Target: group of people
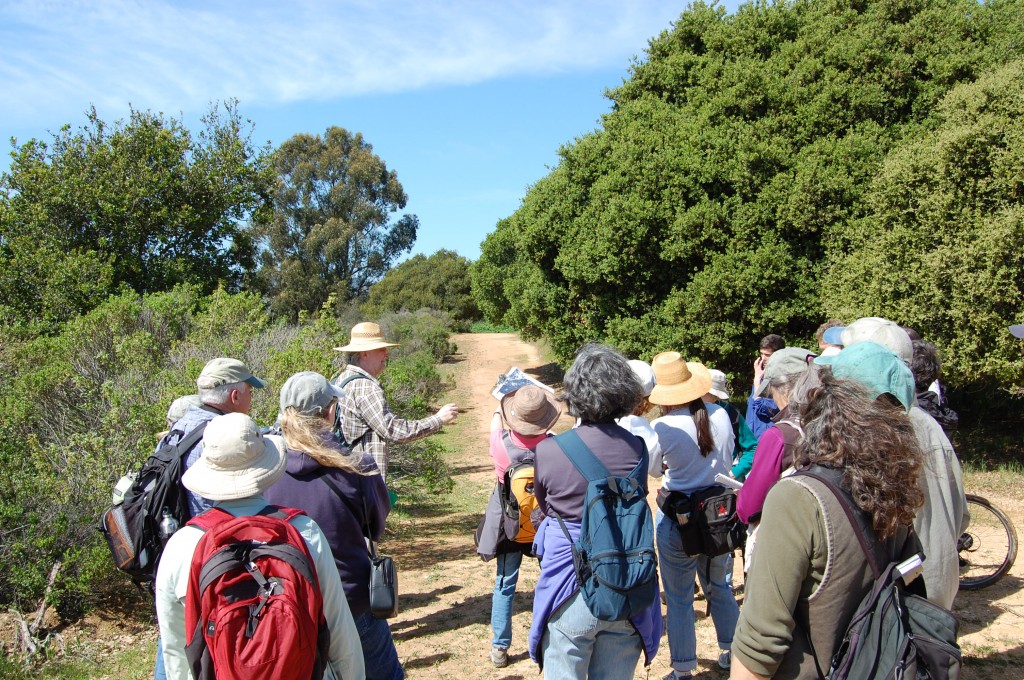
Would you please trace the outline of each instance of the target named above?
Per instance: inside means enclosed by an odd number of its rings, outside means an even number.
[[[369,543],[381,539],[391,506],[386,480],[389,442],[406,442],[435,432],[458,415],[456,404],[445,404],[434,416],[412,422],[392,414],[377,378],[387,365],[389,349],[396,344],[385,341],[377,324],[364,322],[352,328],[350,343],[334,349],[346,353],[347,368],[332,381],[315,372],[294,373],[280,389],[278,419],[272,428],[259,427],[248,415],[254,390],[267,387],[241,360],[221,357],[207,362],[197,380],[198,393],[175,401],[168,413],[169,441],[179,441],[200,426],[205,427],[201,441],[186,455],[181,481],[193,518],[215,505],[237,517],[259,514],[268,505],[299,509],[305,513],[289,520],[303,538],[315,566],[329,637],[325,678],[393,680],[404,677],[387,620],[372,616],[369,599],[370,561]],[[160,560],[155,586],[156,607],[160,631],[155,677],[182,680],[191,677],[186,655],[185,604],[193,555],[204,532],[188,524],[170,536]]]
[[[631,678],[642,653],[650,664],[667,624],[672,679],[691,677],[697,666],[694,603],[696,581],[706,595],[719,647],[718,665],[736,678],[820,677],[872,577],[840,502],[817,477],[793,473],[810,469],[843,489],[874,537],[873,547],[885,562],[919,551],[925,556],[923,578],[929,599],[950,608],[959,584],[956,541],[969,522],[959,464],[941,425],[920,406],[920,390],[937,378],[937,355],[890,320],[869,318],[821,328],[818,353],[786,345],[778,335],[765,337],[754,365],[754,384],[745,419],[730,405],[726,375],[673,352],[661,352],[646,363],[594,342],[581,348],[565,376],[561,396],[531,385],[503,396],[491,420],[490,449],[498,482],[478,537],[479,554],[497,563],[491,615],[491,660],[496,667],[508,665],[514,595],[524,555],[541,559],[528,643],[530,655],[550,678]],[[391,413],[377,378],[386,365],[390,346],[374,323],[353,327],[345,370],[332,381],[314,372],[295,373],[280,389],[278,421],[268,431],[248,418],[253,390],[267,387],[240,361],[223,357],[208,362],[197,380],[198,393],[172,404],[166,438],[180,439],[204,425],[204,437],[187,456],[182,481],[194,517],[215,505],[237,517],[259,514],[267,505],[299,508],[305,513],[289,520],[302,536],[316,567],[329,636],[326,678],[402,678],[403,672],[388,625],[369,611],[370,542],[380,539],[392,504],[385,484],[389,443],[426,436],[456,418],[454,403],[421,421],[405,421]],[[662,479],[654,521],[658,563],[667,615],[663,620],[659,598],[627,620],[607,621],[594,616],[580,590],[572,548],[580,533],[588,482],[551,432],[564,406],[575,422],[575,434],[612,476],[625,477],[646,459],[649,476]],[[676,501],[714,486],[722,474],[743,482],[735,506],[750,530],[745,550],[745,602],[741,610],[733,593],[733,554],[707,556],[686,551]],[[185,607],[192,558],[203,531],[187,524],[172,535],[161,558],[155,586],[160,635],[156,677],[187,679]],[[506,469],[530,457],[534,462],[535,536],[532,542],[516,542],[496,515]]]
[[[958,586],[957,540],[969,521],[959,462],[941,424],[918,403],[939,374],[935,348],[889,320],[870,316],[847,325],[831,321],[818,330],[819,352],[788,346],[777,334],[765,337],[754,365],[754,382],[745,419],[731,407],[725,374],[671,352],[658,353],[648,364],[594,343],[582,347],[565,376],[563,393],[557,397],[530,386],[504,396],[491,421],[491,449],[500,495],[505,466],[528,455],[534,458],[538,526],[531,553],[541,559],[528,644],[530,655],[551,678],[631,678],[642,653],[649,664],[658,649],[663,623],[659,601],[627,621],[600,621],[588,608],[577,581],[571,546],[578,537],[587,482],[550,432],[564,403],[580,438],[613,476],[626,476],[646,454],[651,477],[663,477],[655,515],[657,558],[664,595],[671,671],[665,680],[691,677],[697,666],[694,603],[696,581],[706,596],[719,647],[718,665],[736,678],[822,678],[856,608],[873,583],[872,573],[843,505],[826,482],[843,490],[882,565],[921,553],[924,559],[923,581],[929,600],[950,609]],[[750,529],[744,551],[745,599],[741,610],[733,593],[733,555],[689,554],[684,547],[676,501],[715,486],[721,474],[743,482],[737,496],[737,513]],[[496,528],[478,550],[484,559],[497,558],[497,575],[493,597],[491,659],[496,667],[506,666],[511,639],[512,602],[522,558],[532,547],[510,541]]]

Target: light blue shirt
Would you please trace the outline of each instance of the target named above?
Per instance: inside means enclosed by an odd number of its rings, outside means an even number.
[[[365,680],[365,669],[359,635],[353,620],[330,548],[319,526],[310,518],[304,515],[292,519],[291,523],[303,536],[314,562],[324,602],[324,613],[330,633],[329,662],[324,674],[324,680]],[[200,529],[186,525],[175,533],[168,542],[161,558],[155,585],[155,595],[158,620],[163,646],[163,656],[167,677],[172,680],[192,680],[185,652],[185,602],[192,556],[203,533]],[[217,506],[237,516],[254,515],[268,504],[261,495],[244,499],[218,502]]]
[[[716,404],[704,404],[707,410],[714,447],[707,457],[702,456],[697,441],[696,425],[688,407],[683,407],[655,420],[651,424],[658,436],[661,448],[660,456],[651,456],[649,473],[653,476],[661,476],[662,463],[666,468],[662,488],[689,494],[716,484],[715,477],[719,473],[729,476],[735,439],[728,413]]]

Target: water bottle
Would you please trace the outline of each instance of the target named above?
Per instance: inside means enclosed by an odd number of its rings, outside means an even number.
[[[159,526],[160,537],[165,540],[178,530],[179,526],[178,522],[171,514],[169,510],[166,507],[163,511],[163,516]]]

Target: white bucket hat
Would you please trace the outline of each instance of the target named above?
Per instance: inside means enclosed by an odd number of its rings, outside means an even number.
[[[724,372],[716,369],[709,369],[711,380],[711,386],[707,392],[722,400],[727,400],[731,397],[728,391],[728,381]]]
[[[380,328],[378,324],[371,322],[362,322],[357,324],[351,329],[350,340],[350,344],[340,347],[335,347],[335,351],[352,352],[364,352],[382,348],[399,346],[398,344],[385,341],[382,336]]]
[[[644,397],[649,397],[656,384],[656,380],[654,372],[650,364],[641,360],[632,359],[627,362],[639,381],[643,389],[643,393]]]
[[[277,481],[284,474],[286,458],[278,438],[262,435],[255,423],[249,416],[241,413],[230,413],[213,418],[204,431],[202,456],[182,474],[181,482],[186,488],[198,495],[213,501],[242,499],[257,495]]]

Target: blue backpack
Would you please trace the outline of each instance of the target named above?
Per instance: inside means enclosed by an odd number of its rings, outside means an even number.
[[[614,477],[572,429],[553,438],[570,461],[588,482],[579,539],[573,543],[562,518],[556,517],[571,544],[575,571],[584,600],[595,618],[606,621],[621,621],[639,614],[655,602],[658,583],[652,513],[647,503],[645,486],[648,464],[646,447],[638,464],[626,477]]]

